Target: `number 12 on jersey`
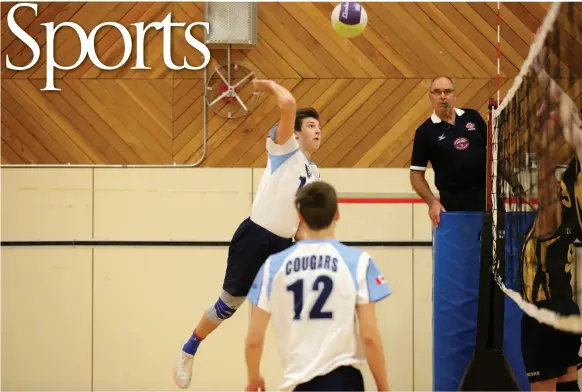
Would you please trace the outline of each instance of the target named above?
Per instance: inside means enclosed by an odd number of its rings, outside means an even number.
[[[314,291],[319,291],[321,285],[321,291],[314,304],[309,312],[309,319],[331,319],[333,315],[331,311],[322,311],[323,308],[333,288],[333,280],[328,276],[320,275],[314,282],[311,288]],[[300,316],[304,305],[304,279],[298,279],[297,281],[287,286],[287,291],[293,292],[294,300],[294,320],[300,320]]]

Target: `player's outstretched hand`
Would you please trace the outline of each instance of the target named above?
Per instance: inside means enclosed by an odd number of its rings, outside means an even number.
[[[290,114],[294,117],[290,121],[290,131],[292,135],[294,122],[295,120],[296,102],[289,90],[282,86],[271,80],[254,79],[252,83],[254,87],[257,91],[261,93],[265,93],[274,95],[277,98],[279,109],[287,111],[288,115]]]
[[[578,110],[575,104],[568,96],[564,91],[560,96],[559,103],[559,120],[562,125],[570,132],[574,132],[576,131],[580,132],[580,128],[582,127],[582,121],[579,115]]]
[[[257,377],[257,378],[249,380],[249,382],[246,388],[245,387],[245,391],[266,391],[265,384],[265,382],[262,376]]]
[[[267,93],[272,93],[275,89],[277,85],[274,81],[270,80],[257,79],[253,79],[252,83],[255,89],[260,92]]]

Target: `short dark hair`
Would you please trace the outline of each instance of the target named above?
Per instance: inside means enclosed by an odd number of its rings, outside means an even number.
[[[296,110],[295,129],[295,131],[300,131],[303,123],[303,120],[307,118],[314,118],[318,120],[320,119],[319,114],[316,109],[315,109],[311,107],[306,107],[308,108],[300,108]]]
[[[322,181],[317,181],[308,184],[298,190],[296,197],[296,207],[310,229],[315,230],[321,230],[330,226],[336,214],[338,206],[337,195],[334,187],[329,184]]]

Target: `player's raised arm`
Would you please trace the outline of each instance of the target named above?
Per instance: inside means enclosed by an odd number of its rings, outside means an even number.
[[[566,140],[575,150],[579,160],[582,160],[582,121],[578,112],[578,109],[574,103],[566,93],[563,90],[560,95],[558,112],[563,134]]]
[[[547,237],[552,235],[561,224],[562,216],[560,193],[560,185],[555,175],[555,171],[558,164],[556,156],[557,149],[555,145],[559,131],[555,112],[551,112],[548,119],[544,119],[545,109],[543,104],[537,113],[538,120],[540,124],[540,130],[536,136],[535,142],[537,159],[538,181],[538,220],[536,226],[536,235],[539,237]]]
[[[280,145],[284,144],[292,135],[293,137],[296,113],[296,101],[290,92],[284,87],[271,80],[263,80],[255,79],[253,82],[257,91],[275,95],[277,98],[279,108],[281,112],[280,119],[274,142]]]
[[[546,53],[542,50],[539,55],[535,57],[532,64],[537,76],[540,90],[548,91],[536,113],[537,132],[534,134],[536,151],[538,162],[538,215],[536,227],[536,234],[541,237],[552,235],[562,222],[561,191],[560,184],[555,177],[555,173],[558,163],[557,152],[558,148],[557,143],[561,132],[568,144],[573,148],[576,153],[578,160],[582,160],[582,123],[576,106],[568,95],[548,73],[545,68]]]
[[[576,152],[578,159],[582,160],[582,121],[579,116],[578,109],[575,104],[566,92],[553,80],[551,80],[549,89],[550,93],[550,98],[552,102],[557,108],[556,112],[551,114],[557,118],[551,120],[556,120],[560,127],[563,135],[566,140],[573,148]]]
[[[545,62],[547,54],[545,50],[541,50],[539,55],[534,58],[532,65],[536,73],[539,84],[539,88],[543,91],[548,91],[548,96],[552,107],[557,107],[557,118],[561,126],[563,135],[568,143],[574,148],[579,160],[582,160],[582,121],[580,117],[579,110],[574,102],[555,80],[550,76],[545,68]]]

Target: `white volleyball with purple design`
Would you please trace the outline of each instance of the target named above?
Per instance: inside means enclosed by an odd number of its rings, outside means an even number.
[[[365,29],[368,20],[366,11],[360,4],[353,2],[345,2],[336,6],[331,15],[331,21],[333,29],[339,34],[344,37],[351,38],[360,35]]]

